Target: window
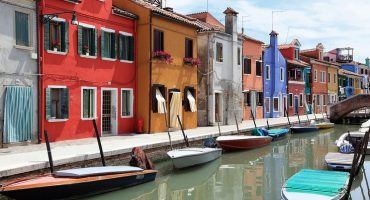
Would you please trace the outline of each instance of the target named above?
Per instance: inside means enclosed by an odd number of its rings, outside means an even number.
[[[300,94],[299,97],[299,106],[302,107],[303,107],[303,94]]]
[[[266,80],[270,80],[270,65],[266,65]]]
[[[119,39],[119,50],[120,48],[119,59],[122,61],[134,61],[134,39],[132,35],[132,34],[120,32]]]
[[[153,50],[154,52],[159,51],[164,51],[164,32],[156,29],[154,31],[154,48]]]
[[[241,50],[239,47],[237,50],[237,64],[240,65],[241,63]]]
[[[223,62],[223,47],[222,43],[216,43],[216,61],[221,62]]]
[[[68,119],[69,115],[69,89],[64,86],[50,86],[50,87],[46,89],[45,98],[46,96],[45,105],[46,106],[45,111],[47,120],[51,121],[60,119],[64,120]]]
[[[294,58],[297,60],[299,60],[299,49],[295,49],[294,54]]]
[[[328,83],[332,82],[331,81],[331,76],[330,78],[331,74],[329,72],[328,74]]]
[[[121,117],[133,117],[133,89],[121,89]]]
[[[49,53],[52,52],[68,52],[68,23],[63,19],[57,18],[53,18],[53,19],[46,23],[45,22],[44,33],[44,47]]]
[[[262,62],[258,60],[257,62],[256,60],[256,76],[261,76],[262,74]]]
[[[244,58],[244,74],[251,74],[251,59],[247,58]]]
[[[279,106],[280,108],[279,103],[279,98],[278,97],[274,97],[273,100],[273,111],[275,112],[279,112]]]
[[[268,96],[265,101],[265,107],[266,113],[270,113],[270,99]]]
[[[82,114],[81,118],[84,119],[91,119],[96,118],[96,87],[83,87],[81,88],[82,94],[81,92],[82,106]]]
[[[248,92],[244,92],[244,105],[247,106],[251,106],[251,94],[249,90]]]
[[[16,45],[29,47],[30,45],[29,19],[29,14],[24,13],[16,11],[15,12],[15,29]]]
[[[314,82],[317,82],[317,70],[314,70]]]
[[[86,56],[96,57],[97,55],[97,31],[94,26],[89,25],[85,24],[79,23],[78,30],[78,51],[79,55]]]
[[[192,87],[187,86],[184,90],[184,108],[185,112],[195,112],[197,111],[196,100],[196,90]]]
[[[283,67],[280,67],[280,81],[284,81],[284,71]]]
[[[154,84],[152,87],[152,109],[153,113],[164,113],[166,109],[166,94],[167,88],[163,85],[158,84]]]
[[[193,58],[193,40],[191,39],[187,39],[186,37],[185,42],[185,58]]]
[[[288,97],[289,97],[288,102],[289,103],[289,107],[293,107],[293,95],[291,92]]]
[[[320,81],[321,83],[325,83],[326,81],[326,72],[321,71],[320,74]]]
[[[113,30],[102,28],[101,31],[101,56],[102,58],[115,59],[117,58],[117,37],[115,31]]]
[[[257,92],[257,106],[263,106],[263,98],[264,100],[263,96],[263,92]]]

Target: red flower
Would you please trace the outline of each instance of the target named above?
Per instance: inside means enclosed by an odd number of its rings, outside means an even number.
[[[201,64],[199,63],[201,63],[199,58],[183,58],[183,60],[184,64],[188,65],[197,66]]]
[[[173,59],[171,55],[171,54],[168,53],[163,51],[157,51],[153,52],[153,58],[168,63],[172,63]]]

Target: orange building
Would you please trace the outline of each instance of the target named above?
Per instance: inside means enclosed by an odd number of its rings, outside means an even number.
[[[251,112],[253,112],[254,116],[258,119],[263,117],[263,84],[262,53],[262,46],[263,42],[260,41],[245,35],[243,35],[244,40],[243,45],[243,91],[244,95],[243,114],[243,120],[248,120],[252,119]]]
[[[113,0],[113,5],[138,15],[137,39],[138,43],[137,88],[138,95],[136,101],[137,105],[137,118],[143,120],[143,132],[148,133],[162,132],[167,130],[166,121],[170,128],[180,128],[177,119],[178,114],[185,129],[193,128],[197,127],[197,118],[196,95],[198,86],[197,83],[197,22],[191,18],[176,13],[170,8],[162,8],[161,1],[154,1],[134,0]],[[164,113],[166,113],[166,119]]]

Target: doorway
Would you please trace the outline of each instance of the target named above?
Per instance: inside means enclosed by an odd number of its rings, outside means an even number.
[[[111,88],[104,88],[106,89],[102,89],[101,98],[101,129],[102,134],[107,135],[117,135],[117,126],[118,128],[117,121],[117,115],[118,117],[117,110],[117,89]]]
[[[298,114],[296,115],[300,114],[298,112],[298,108],[299,104],[298,106],[299,101],[298,96],[294,96],[294,114]]]
[[[257,102],[256,103],[257,96],[257,92],[255,91],[251,91],[251,96],[250,94],[251,102],[250,100],[251,104],[251,110],[253,114],[254,117],[257,118],[256,116],[256,112]]]

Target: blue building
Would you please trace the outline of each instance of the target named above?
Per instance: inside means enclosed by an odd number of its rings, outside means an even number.
[[[304,76],[304,81],[305,85],[304,92],[306,96],[306,102],[307,104],[305,110],[307,114],[312,114],[312,89],[311,91],[312,84],[311,82],[312,78],[311,71],[311,67],[309,66],[310,67],[306,67],[303,72]]]
[[[270,45],[265,48],[263,57],[264,63],[264,75],[263,79],[264,85],[264,118],[272,118],[284,116],[284,111],[286,107],[287,103],[287,80],[286,61],[281,53],[278,48],[278,33],[273,30],[270,34]]]

